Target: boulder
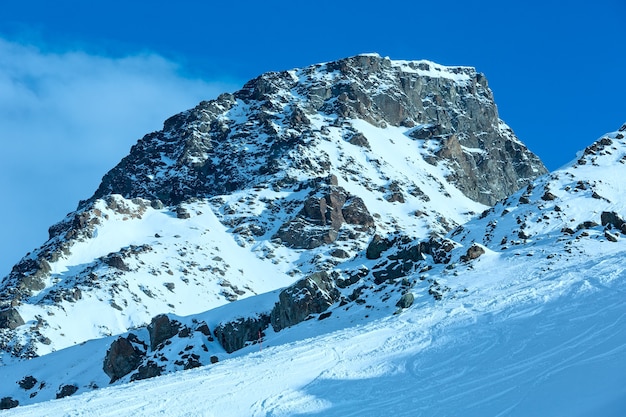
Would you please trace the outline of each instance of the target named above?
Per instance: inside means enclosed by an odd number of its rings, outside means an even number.
[[[607,212],[605,211],[601,213],[601,222],[602,226],[608,226],[608,225],[624,232],[626,232],[626,223],[618,213],[614,212]]]
[[[283,290],[279,295],[279,300],[275,305],[270,316],[272,326],[275,331],[279,331],[283,329],[299,323],[303,321],[312,314],[318,314],[323,312],[340,299],[341,295],[334,282],[327,272],[322,271],[314,273]]]
[[[178,206],[176,209],[176,215],[178,219],[189,219],[191,216],[187,209],[181,206]]]
[[[469,247],[465,255],[460,257],[463,262],[468,262],[468,261],[476,259],[485,253],[485,249],[481,246],[476,244],[473,244],[473,245]]]
[[[407,308],[411,306],[413,304],[414,300],[414,295],[410,292],[406,292],[408,293],[403,294],[399,301],[396,304],[397,307],[402,308]]]
[[[153,350],[157,349],[160,344],[166,340],[169,339],[178,334],[180,327],[180,322],[170,320],[167,315],[162,314],[154,317],[151,321],[147,328],[150,336],[150,349]]]
[[[0,311],[0,329],[10,329],[12,330],[26,323],[25,322],[15,307],[11,307],[5,310]]]
[[[75,385],[69,384],[71,385],[64,385],[60,387],[59,391],[56,395],[56,399],[67,397],[72,395],[78,391],[78,387]]]
[[[120,337],[111,344],[111,345],[105,356],[103,367],[104,372],[111,378],[110,383],[112,383],[128,374],[139,366],[144,355],[144,352],[134,346],[128,338]]]
[[[139,367],[138,371],[131,376],[131,381],[141,380],[155,377],[161,375],[163,369],[157,365],[155,361],[148,361],[146,364]]]
[[[14,408],[18,406],[20,401],[16,400],[15,400],[11,397],[3,397],[0,401],[0,410],[4,410]]]
[[[270,323],[270,317],[266,314],[262,314],[257,317],[249,318],[241,318],[224,323],[219,324],[215,329],[214,333],[221,346],[229,353],[231,353],[244,347],[247,342],[257,341],[267,327]]]

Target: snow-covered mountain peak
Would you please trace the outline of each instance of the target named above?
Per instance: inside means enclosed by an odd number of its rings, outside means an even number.
[[[50,239],[19,262],[0,285],[0,365],[19,364],[25,358],[65,355],[66,348],[78,349],[90,339],[109,338],[93,342],[105,372],[88,386],[126,382],[206,363],[242,349],[265,335],[288,334],[288,329],[312,318],[345,317],[350,320],[387,316],[409,307],[418,281],[428,302],[464,292],[461,284],[449,285],[435,276],[452,277],[458,260],[497,257],[499,252],[486,241],[479,247],[448,233],[545,172],[545,168],[500,119],[485,77],[469,67],[446,67],[426,61],[396,61],[369,54],[293,70],[262,74],[233,94],[226,94],[167,119],[162,130],[142,137],[125,158],[105,176],[95,194],[50,230]]]
[[[353,153],[361,154],[371,160],[380,159],[372,146],[390,147],[410,158],[420,157],[433,165],[449,165],[451,182],[471,198],[484,204],[492,203],[525,185],[529,179],[546,172],[541,162],[518,141],[512,132],[498,117],[492,94],[483,75],[468,67],[445,67],[422,61],[394,61],[374,55],[365,55],[288,71],[266,73],[246,83],[240,91],[226,95],[168,119],[163,130],[146,136],[135,145],[128,157],[106,175],[93,199],[116,192],[126,197],[158,198],[167,204],[180,202],[188,198],[224,194],[258,185],[287,187],[307,178],[334,175],[340,178],[349,176]],[[385,131],[362,131],[371,129],[387,129],[410,138],[414,146],[409,149],[379,138]],[[486,181],[484,175],[494,169],[491,160],[501,161],[496,169],[506,172],[499,181]]]

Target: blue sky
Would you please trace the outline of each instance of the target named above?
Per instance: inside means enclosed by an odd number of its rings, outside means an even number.
[[[429,2],[388,0],[383,2],[323,0],[307,3],[280,1],[248,2],[169,1],[34,1],[5,3],[0,18],[0,185],[0,277],[27,252],[45,242],[48,227],[76,208],[78,201],[91,195],[105,172],[115,165],[142,135],[160,128],[165,118],[225,91],[234,91],[246,81],[266,71],[288,69],[372,51],[394,59],[427,59],[446,65],[469,65],[486,74],[502,117],[551,170],[572,160],[577,152],[605,132],[615,130],[626,121],[623,102],[626,92],[626,0],[576,1],[433,1]]]

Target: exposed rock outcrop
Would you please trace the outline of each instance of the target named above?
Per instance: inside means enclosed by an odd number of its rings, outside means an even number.
[[[294,325],[303,321],[312,314],[318,314],[326,311],[329,307],[340,299],[340,293],[336,287],[334,282],[327,272],[321,272],[315,273],[287,288],[279,293],[279,300],[274,307],[271,313],[271,325],[275,331],[279,331],[283,329]]]
[[[4,410],[14,408],[18,406],[19,405],[19,401],[14,399],[11,397],[3,397],[0,401],[0,410]]]
[[[524,186],[532,179],[546,171],[539,159],[528,150],[499,118],[486,78],[471,67],[445,67],[426,61],[395,61],[375,55],[361,55],[298,70],[266,73],[250,81],[234,94],[223,94],[214,100],[202,102],[195,108],[172,117],[165,122],[163,130],[147,135],[132,148],[130,154],[106,175],[91,200],[114,193],[153,200],[158,199],[171,206],[190,198],[225,194],[287,168],[295,164],[323,172],[328,170],[328,162],[303,158],[298,151],[313,135],[310,118],[314,114],[336,114],[341,120],[362,119],[376,126],[415,126],[410,135],[418,141],[429,140],[437,142],[438,151],[432,155],[431,163],[446,162],[452,169],[449,179],[471,198],[485,204],[491,204]],[[228,118],[228,114],[243,108],[250,112],[246,123],[240,124]],[[347,140],[356,146],[370,148],[369,140],[361,134],[349,134]],[[266,150],[258,153],[260,144],[254,137],[268,137]],[[282,119],[292,129],[278,129],[275,124]],[[288,114],[276,115],[286,104],[292,109]],[[247,138],[257,142],[246,151]]]
[[[64,385],[59,388],[59,390],[56,395],[56,399],[67,397],[72,395],[78,391],[78,387],[76,385],[70,384],[68,385]]]
[[[476,259],[482,255],[485,254],[485,249],[481,246],[477,244],[473,244],[473,245],[469,247],[466,253],[466,254],[461,257],[461,261],[466,262]]]
[[[156,350],[162,342],[175,336],[178,332],[181,324],[174,320],[170,320],[167,315],[161,314],[162,315],[155,316],[148,327],[148,331],[150,336],[150,350]]]
[[[368,232],[374,228],[374,220],[361,198],[349,194],[342,187],[331,185],[319,192],[315,192],[304,201],[303,207],[296,217],[280,227],[274,237],[279,239],[288,247],[300,249],[312,249],[322,245],[332,243],[337,240],[341,227],[345,224],[355,226],[358,231]]]
[[[215,329],[214,333],[218,341],[227,352],[231,353],[244,347],[247,342],[257,341],[268,326],[270,322],[269,315],[262,314],[257,317],[249,318],[241,318],[218,325]]]
[[[26,323],[24,321],[19,312],[14,308],[12,307],[7,309],[0,312],[0,329],[14,329]]]
[[[601,213],[601,222],[602,226],[609,226],[619,230],[626,234],[626,222],[618,213],[614,212],[609,212],[605,211]]]
[[[133,371],[139,366],[145,353],[139,349],[131,342],[130,338],[119,337],[111,345],[105,357],[103,365],[103,370],[111,379],[110,383],[112,383]]]

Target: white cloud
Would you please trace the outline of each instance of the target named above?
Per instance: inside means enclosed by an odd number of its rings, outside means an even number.
[[[0,39],[0,196],[0,277],[4,276],[25,253],[43,243],[47,237],[47,228],[75,208],[79,200],[89,197],[96,189],[102,176],[120,160],[137,140],[145,134],[160,128],[167,117],[194,106],[198,101],[214,98],[221,92],[234,90],[235,85],[219,82],[209,82],[184,76],[176,64],[154,54],[142,54],[118,58],[92,55],[78,51],[54,53]]]

